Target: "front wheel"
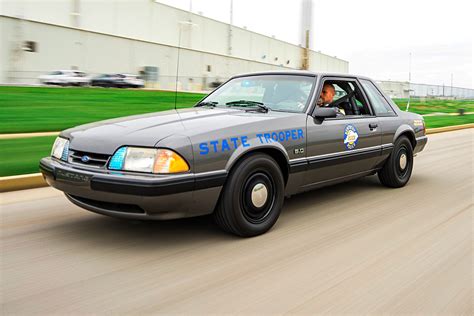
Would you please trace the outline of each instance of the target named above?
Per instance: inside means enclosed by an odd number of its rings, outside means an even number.
[[[393,151],[386,161],[383,167],[378,173],[378,178],[383,185],[394,188],[404,187],[410,179],[413,167],[413,150],[412,145],[408,138],[403,136],[396,140]]]
[[[280,214],[283,205],[284,197],[284,179],[279,166],[274,159],[267,155],[259,153],[250,155],[239,162],[232,170],[219,200],[217,208],[213,214],[215,222],[225,231],[244,237],[249,237],[262,234],[269,230],[276,222]]]

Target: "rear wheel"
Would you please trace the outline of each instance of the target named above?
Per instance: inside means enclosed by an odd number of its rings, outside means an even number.
[[[222,193],[216,210],[213,215],[215,222],[225,231],[244,237],[249,237],[262,234],[269,230],[276,222],[280,214],[283,205],[284,195],[284,179],[281,171],[278,165],[272,158],[264,154],[259,153],[252,154],[240,161],[232,170]]]
[[[411,176],[413,165],[413,152],[412,145],[408,138],[403,136],[396,140],[393,151],[378,174],[379,179],[383,185],[390,187],[396,188],[405,186]]]

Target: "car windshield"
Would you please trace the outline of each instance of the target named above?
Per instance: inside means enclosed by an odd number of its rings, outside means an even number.
[[[220,87],[201,102],[200,105],[210,105],[220,107],[258,107],[263,105],[269,109],[275,111],[298,112],[303,112],[305,109],[314,84],[314,77],[297,75],[259,75],[257,76],[252,76],[236,78],[231,80]]]

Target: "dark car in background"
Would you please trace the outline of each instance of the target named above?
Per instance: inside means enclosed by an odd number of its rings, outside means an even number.
[[[126,74],[103,74],[94,78],[90,81],[91,86],[107,87],[124,88],[144,88],[144,80],[136,75]]]

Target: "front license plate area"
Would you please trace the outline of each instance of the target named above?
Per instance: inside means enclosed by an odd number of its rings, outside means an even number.
[[[75,172],[62,170],[57,168],[56,173],[56,180],[71,182],[75,183],[80,184],[88,183],[92,177],[87,175],[81,174]]]

